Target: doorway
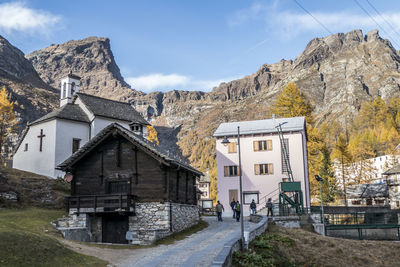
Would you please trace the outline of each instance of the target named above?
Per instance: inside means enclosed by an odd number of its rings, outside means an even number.
[[[105,243],[112,243],[127,244],[128,242],[126,239],[126,233],[129,229],[129,216],[125,215],[126,216],[115,214],[109,214],[111,215],[106,215],[102,217],[102,242]]]
[[[237,200],[238,202],[238,190],[236,189],[230,189],[229,192],[229,204],[234,198],[236,202]]]

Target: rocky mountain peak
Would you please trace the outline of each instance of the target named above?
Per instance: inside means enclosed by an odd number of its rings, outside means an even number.
[[[59,88],[59,83],[61,79],[71,71],[81,77],[81,90],[87,93],[109,98],[121,100],[128,100],[137,95],[141,95],[142,93],[132,89],[124,80],[116,63],[111,48],[110,39],[102,37],[89,37],[81,40],[72,40],[62,44],[52,45],[46,48],[30,53],[26,56],[38,72],[43,80],[55,88]]]

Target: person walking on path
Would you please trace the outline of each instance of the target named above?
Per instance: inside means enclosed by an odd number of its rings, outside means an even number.
[[[256,204],[254,200],[255,199],[253,199],[250,205],[250,207],[252,214],[256,214],[257,212],[256,208]]]
[[[273,216],[273,207],[272,200],[273,199],[269,198],[266,204],[267,209],[268,209],[267,215],[268,217],[271,213],[272,218]]]
[[[236,202],[234,198],[231,203],[230,204],[230,205],[232,209],[233,214],[233,218],[235,218],[236,212],[235,208],[236,206]]]
[[[222,221],[222,212],[224,211],[224,207],[223,206],[220,202],[221,201],[217,201],[217,203],[216,208],[218,221]]]
[[[239,201],[237,201],[235,206],[236,214],[236,221],[239,222],[240,218],[241,205],[240,205]]]

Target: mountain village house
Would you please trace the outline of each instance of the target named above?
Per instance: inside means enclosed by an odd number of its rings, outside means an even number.
[[[14,168],[39,174],[55,178],[64,175],[62,171],[56,170],[56,166],[65,160],[108,125],[112,123],[118,123],[128,129],[146,138],[146,126],[149,124],[130,104],[106,99],[90,95],[84,94],[79,92],[79,77],[70,73],[69,75],[61,80],[60,101],[60,107],[52,112],[28,124],[16,146],[13,161]]]
[[[149,244],[158,239],[196,224],[199,220],[199,209],[197,202],[196,180],[203,174],[146,139],[146,128],[148,123],[130,104],[79,93],[79,76],[69,74],[61,83],[60,108],[29,124],[18,143],[14,155],[14,168],[54,177],[62,176],[71,183],[71,196],[67,198],[68,217],[57,222],[56,226],[63,234],[65,238],[73,240],[118,243]]]
[[[171,156],[157,146],[117,123],[113,123],[105,128],[58,167],[72,177],[71,194],[67,201],[67,208],[70,216],[67,221],[59,221],[58,226],[66,238],[81,241],[116,243],[148,244],[156,240],[191,226],[199,222],[199,213],[196,194],[196,179],[203,174],[178,159]]]
[[[209,172],[206,172],[204,176],[202,176],[197,180],[196,184],[200,192],[201,192],[199,198],[198,203],[201,210],[211,210],[213,207],[213,200],[210,195],[210,179]]]
[[[270,119],[263,120],[222,123],[217,129],[214,134],[216,138],[216,150],[218,190],[218,199],[225,206],[225,210],[229,211],[231,199],[239,200],[239,173],[238,166],[239,162],[237,140],[238,127],[240,127],[240,145],[242,162],[244,211],[245,215],[249,213],[249,205],[253,199],[258,204],[264,206],[267,199],[271,197],[273,201],[277,200],[279,192],[279,183],[288,180],[287,168],[281,149],[281,145],[276,126],[280,123],[287,122],[281,127],[288,152],[294,180],[300,182],[305,205],[308,209],[310,206],[309,185],[308,178],[305,121],[304,117],[296,117],[292,118]],[[221,142],[226,136],[231,142],[226,146]],[[225,212],[226,217],[229,212]]]

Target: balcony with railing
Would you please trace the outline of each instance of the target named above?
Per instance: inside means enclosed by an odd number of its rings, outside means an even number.
[[[66,197],[66,208],[67,212],[86,213],[116,213],[114,212],[123,213],[135,213],[135,196],[126,194],[106,194],[104,195],[83,195]]]

